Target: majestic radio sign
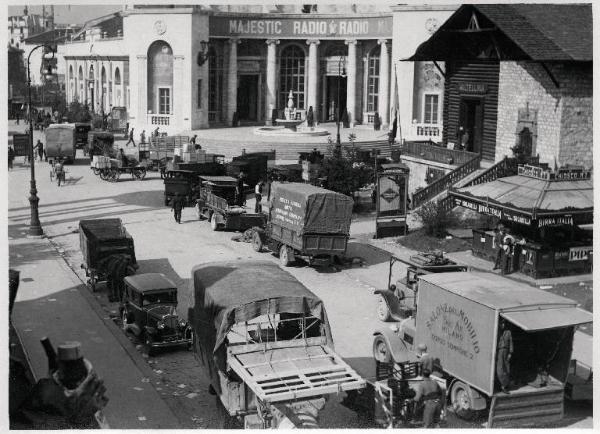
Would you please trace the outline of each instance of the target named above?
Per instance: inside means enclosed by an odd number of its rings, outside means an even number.
[[[329,38],[344,37],[373,38],[380,37],[391,38],[392,32],[392,17],[375,17],[359,19],[334,18],[324,19],[298,19],[292,18],[270,19],[237,19],[226,17],[210,17],[210,36],[236,36],[253,38],[284,37],[312,37]]]

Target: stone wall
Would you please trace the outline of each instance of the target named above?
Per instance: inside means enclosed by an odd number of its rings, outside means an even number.
[[[511,148],[517,143],[517,126],[519,109],[537,110],[537,140],[535,153],[540,155],[540,161],[554,165],[555,158],[559,165],[569,164],[583,164],[587,161],[591,162],[592,142],[592,66],[580,66],[560,64],[554,65],[546,64],[559,84],[558,88],[540,63],[522,61],[524,62],[501,62],[500,67],[496,157],[496,161],[512,154]]]

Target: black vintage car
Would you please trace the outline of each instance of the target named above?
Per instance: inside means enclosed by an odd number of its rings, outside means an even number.
[[[191,346],[192,340],[192,330],[187,321],[179,317],[177,313],[177,288],[175,284],[161,273],[148,273],[130,276],[124,278],[125,288],[124,297],[121,308],[121,312],[124,329],[132,332],[144,342],[150,354],[155,348],[183,345]]]

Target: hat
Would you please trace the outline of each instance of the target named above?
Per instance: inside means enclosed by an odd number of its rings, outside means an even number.
[[[425,351],[427,350],[427,346],[424,344],[422,343],[417,346],[417,348],[418,350]]]
[[[67,342],[59,346],[58,347],[58,361],[72,361],[80,359],[83,357],[81,350],[81,344],[78,342],[72,341],[74,342]]]

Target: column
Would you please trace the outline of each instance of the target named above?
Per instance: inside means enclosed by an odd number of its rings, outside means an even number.
[[[312,105],[313,109],[314,119],[318,119],[318,107],[317,103],[319,66],[318,57],[318,46],[320,41],[315,39],[311,39],[306,41],[309,46],[308,67],[308,93],[305,108],[307,112]]]
[[[129,77],[126,78],[126,75],[125,62],[121,62],[120,66],[121,80],[121,99],[119,103],[120,105],[126,107],[127,109],[127,99],[125,82],[127,81],[129,84]],[[129,70],[129,68],[126,69]]]
[[[276,101],[276,84],[277,62],[276,58],[277,50],[277,46],[280,41],[278,40],[270,39],[266,41],[268,47],[267,52],[267,80],[266,85],[267,89],[266,100],[266,125],[273,125],[272,113],[272,109],[277,108],[275,107]]]
[[[169,126],[178,129],[187,129],[190,127],[184,125],[184,118],[189,118],[189,116],[184,115],[184,105],[183,100],[187,97],[184,94],[183,64],[184,60],[184,55],[173,55],[173,94],[171,98],[171,113]]]
[[[381,120],[382,128],[386,127],[389,123],[389,74],[390,76],[389,67],[389,56],[387,42],[384,38],[377,41],[381,45],[380,60],[379,80],[378,101],[378,110]]]
[[[137,55],[138,75],[138,84],[137,113],[138,111],[137,120],[137,125],[144,125],[148,123],[147,118],[148,111],[147,104],[147,55]]]
[[[346,70],[347,74],[347,82],[346,109],[348,113],[351,126],[354,126],[356,121],[356,88],[357,66],[357,58],[356,56],[357,40],[347,40],[345,42],[348,46],[348,50]]]
[[[227,100],[227,122],[230,127],[232,125],[234,114],[237,110],[237,93],[238,75],[237,52],[237,46],[241,41],[236,38],[229,39],[229,54],[228,77],[228,82],[227,91],[228,95]]]

